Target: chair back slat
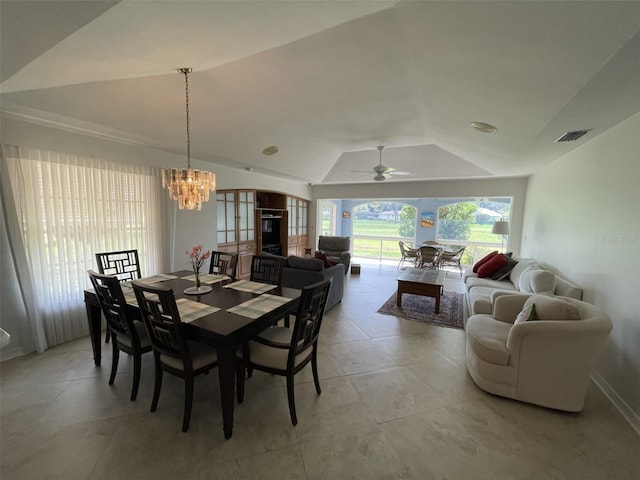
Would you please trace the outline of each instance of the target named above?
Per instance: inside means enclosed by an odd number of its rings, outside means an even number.
[[[138,251],[134,250],[129,250],[110,252],[96,253],[95,255],[99,272],[106,275],[115,275],[121,281],[128,281],[141,278],[141,274]]]
[[[282,278],[283,260],[277,257],[263,256],[257,255],[259,256],[253,256],[252,261],[250,279],[252,281],[276,285],[281,285]]]

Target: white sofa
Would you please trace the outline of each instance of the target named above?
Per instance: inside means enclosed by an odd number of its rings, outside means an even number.
[[[513,294],[497,297],[492,316],[483,314],[471,316],[468,320],[466,328],[466,356],[467,368],[475,383],[484,390],[494,394],[551,408],[575,412],[582,410],[591,373],[601,348],[612,327],[611,321],[604,311],[585,302],[570,298],[547,295],[529,295]],[[516,320],[519,314],[528,303],[536,305],[538,319],[530,320],[527,310]]]
[[[466,270],[463,276],[465,284],[468,316],[479,314],[490,314],[496,298],[501,295],[518,293],[530,295],[538,293],[546,293],[578,299],[582,299],[582,289],[567,280],[552,272],[539,266],[533,259],[523,258],[515,258],[518,262],[512,270],[507,278],[503,280],[495,280],[488,278],[479,278],[470,268]]]

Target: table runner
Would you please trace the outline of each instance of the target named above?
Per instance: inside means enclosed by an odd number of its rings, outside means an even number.
[[[200,279],[201,283],[206,284],[212,284],[220,282],[226,280],[230,279],[230,277],[226,275],[214,274],[204,274],[200,275]],[[192,275],[185,276],[180,278],[182,279],[195,282],[195,274],[191,274]]]
[[[268,294],[265,294],[249,300],[227,310],[229,313],[233,313],[253,319],[255,319],[289,302],[292,299]]]
[[[223,286],[223,288],[231,288],[235,290],[252,293],[261,294],[273,289],[277,288],[277,285],[267,284],[256,282],[244,280],[240,280],[233,283]]]

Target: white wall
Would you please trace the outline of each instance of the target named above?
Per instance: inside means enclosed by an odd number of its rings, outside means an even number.
[[[165,167],[186,166],[186,155],[177,155],[145,147],[40,125],[5,116],[3,116],[0,130],[2,134],[1,143],[31,147],[54,151],[95,157],[123,163],[132,163],[157,167]],[[200,212],[188,211],[178,211],[175,204],[170,205],[173,215],[169,222],[170,252],[167,252],[167,261],[173,271],[185,267],[184,251],[200,243],[207,249],[216,248],[216,212],[215,201],[209,201]],[[205,169],[216,172],[218,189],[233,189],[238,188],[280,191],[306,199],[311,199],[311,188],[303,182],[294,182],[256,173],[192,159],[192,167]]]
[[[499,179],[451,180],[435,181],[403,182],[396,183],[382,182],[374,184],[326,185],[313,186],[313,201],[310,210],[311,229],[309,239],[309,246],[314,248],[317,240],[315,225],[317,217],[317,200],[328,199],[379,199],[431,198],[470,197],[477,198],[506,196],[513,198],[511,214],[511,234],[508,238],[507,248],[518,256],[520,251],[520,234],[522,227],[527,178],[501,178]]]
[[[522,242],[523,254],[537,259],[577,284],[584,289],[584,300],[602,308],[609,314],[614,325],[598,365],[595,379],[640,432],[640,311],[639,307],[640,257],[640,113],[595,138],[532,176],[528,185]]]

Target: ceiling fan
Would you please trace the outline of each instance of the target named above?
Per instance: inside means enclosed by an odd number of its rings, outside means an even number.
[[[390,178],[394,176],[411,176],[415,173],[411,172],[398,171],[391,167],[386,166],[382,164],[382,152],[385,147],[383,146],[378,146],[377,148],[379,152],[379,164],[374,166],[373,169],[374,177],[372,178],[376,181],[383,181]],[[356,172],[359,173],[369,173],[367,172]]]

